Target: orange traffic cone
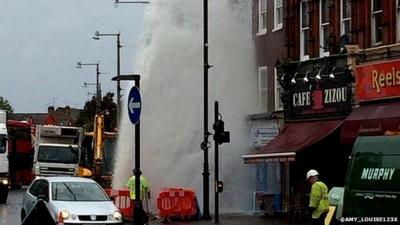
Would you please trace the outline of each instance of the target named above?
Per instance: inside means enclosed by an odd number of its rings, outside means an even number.
[[[60,212],[58,216],[58,224],[56,225],[64,225],[64,220],[62,214],[62,212]]]

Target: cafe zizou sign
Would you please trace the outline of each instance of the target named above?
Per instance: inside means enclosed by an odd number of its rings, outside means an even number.
[[[286,102],[284,102],[285,108],[285,116],[286,120],[295,120],[313,118],[327,118],[335,116],[346,116],[351,110],[351,81],[348,77],[348,74],[343,73],[338,75],[333,79],[325,78],[318,80],[313,79],[308,82],[299,81],[289,87],[291,88],[289,98],[286,98]]]
[[[385,61],[377,63],[368,64],[360,65],[355,68],[356,86],[356,96],[359,101],[365,101],[387,99],[400,97],[400,60],[395,60],[393,61]]]

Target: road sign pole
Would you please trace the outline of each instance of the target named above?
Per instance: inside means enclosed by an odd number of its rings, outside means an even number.
[[[207,220],[211,219],[209,208],[209,175],[210,177],[208,157],[209,151],[208,152],[209,145],[208,138],[209,134],[208,127],[208,70],[210,66],[208,62],[208,0],[203,0],[203,8],[204,30],[203,34],[204,38],[203,42],[204,64],[203,63],[204,69],[204,127],[204,138],[201,147],[204,152],[203,173],[202,172],[203,178],[203,210],[202,219]]]
[[[219,181],[219,145],[215,139],[214,142],[214,157],[215,155],[214,162],[215,166],[214,171],[214,181],[215,201],[215,207],[214,211],[215,213],[215,223],[219,223],[219,194],[217,186],[217,182]],[[218,120],[219,110],[219,106],[218,101],[215,101],[214,104],[214,124],[216,124]]]
[[[135,169],[136,173],[135,174],[135,198],[134,217],[134,225],[143,225],[144,223],[143,218],[141,214],[142,211],[143,213],[142,205],[140,199],[140,193],[141,195],[140,186],[140,173],[137,171],[140,171],[140,122],[139,118],[137,122],[135,125]],[[140,80],[135,80],[135,87],[140,88]]]
[[[135,177],[135,195],[133,211],[133,225],[144,225],[145,223],[144,219],[145,213],[142,205],[140,199],[140,193],[141,195],[140,186],[140,174],[141,176],[140,169],[140,124],[141,104],[140,83],[140,74],[123,75],[119,74],[111,80],[115,81],[128,80],[135,80],[135,86],[131,88],[128,97],[128,113],[131,123],[135,125],[135,163],[134,167],[136,172],[134,175]]]
[[[145,221],[144,220],[145,217],[143,207],[141,201],[141,189],[140,178],[141,174],[140,169],[140,124],[141,102],[141,97],[139,89],[140,87],[140,78],[135,79],[135,86],[131,88],[128,97],[128,113],[130,121],[135,125],[135,166],[134,164],[135,172],[134,174],[135,178],[135,195],[133,211],[133,225],[144,225]]]

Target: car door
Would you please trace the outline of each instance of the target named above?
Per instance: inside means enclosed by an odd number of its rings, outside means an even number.
[[[26,214],[31,210],[36,201],[35,199],[37,194],[37,189],[40,182],[40,180],[35,180],[29,187],[25,193],[24,195],[23,202],[23,209],[24,209]]]
[[[27,214],[28,213],[29,213],[38,200],[38,197],[47,197],[48,199],[49,194],[48,187],[48,183],[47,181],[42,179],[37,179],[39,180],[34,181],[30,187],[28,189],[25,195],[23,200],[23,204]]]

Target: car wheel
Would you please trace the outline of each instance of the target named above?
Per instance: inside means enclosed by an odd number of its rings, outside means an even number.
[[[9,191],[9,187],[5,185],[0,185],[0,203],[4,203],[4,205],[7,201],[7,199]]]
[[[21,211],[21,216],[20,214],[21,218],[21,224],[23,220],[24,220],[26,216],[25,210],[23,208]]]
[[[1,194],[0,192],[0,203],[5,204],[7,200],[8,193],[3,193]]]

